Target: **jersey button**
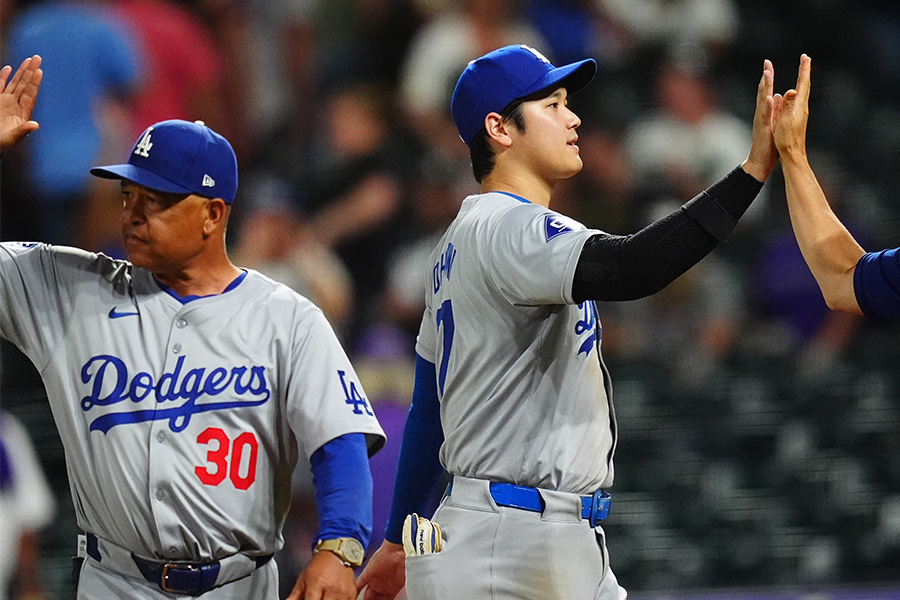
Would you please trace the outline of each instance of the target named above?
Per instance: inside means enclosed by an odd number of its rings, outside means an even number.
[[[166,494],[164,493],[166,492],[162,490],[158,490],[156,493],[156,499],[159,500],[163,500]]]
[[[168,557],[171,558],[176,558],[178,555],[178,551],[176,547],[170,547],[167,552]]]
[[[182,347],[180,343],[175,343],[172,349],[173,353],[178,354],[181,352]]]
[[[165,441],[167,436],[165,432],[163,431],[159,431],[156,437],[159,443],[160,442],[161,443]]]
[[[187,326],[187,321],[184,319],[179,319],[176,324],[177,328],[182,329]]]

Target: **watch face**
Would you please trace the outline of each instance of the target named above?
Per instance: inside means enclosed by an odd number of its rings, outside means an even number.
[[[355,539],[351,538],[344,541],[341,547],[342,552],[344,553],[348,561],[356,565],[360,565],[363,561],[365,556],[365,551],[361,543]]]

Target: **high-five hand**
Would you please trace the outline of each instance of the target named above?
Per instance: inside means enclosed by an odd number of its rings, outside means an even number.
[[[42,60],[39,54],[24,60],[12,78],[8,81],[12,68],[8,65],[0,69],[0,152],[4,152],[17,144],[29,134],[39,128],[39,124],[31,119],[31,114],[33,110],[43,74],[40,67]]]

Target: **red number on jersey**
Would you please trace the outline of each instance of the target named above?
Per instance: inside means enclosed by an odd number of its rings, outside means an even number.
[[[207,463],[213,463],[216,467],[215,471],[210,472],[206,467],[196,466],[195,471],[202,482],[207,485],[214,486],[218,486],[224,479],[228,473],[227,457],[229,449],[230,441],[228,437],[222,429],[218,428],[207,428],[198,436],[197,440],[198,444],[209,444],[213,441],[218,441],[218,446],[216,450],[209,450],[207,454]]]
[[[245,432],[236,438],[233,445],[230,474],[230,479],[237,489],[246,490],[255,480],[258,449],[258,442],[254,434],[250,432]],[[242,470],[244,450],[245,448],[249,450],[249,456],[246,469],[247,473],[245,477],[241,477],[240,472]]]
[[[197,438],[198,444],[209,444],[213,442],[218,442],[217,448],[209,450],[207,454],[207,462],[212,464],[216,467],[212,472],[205,466],[195,466],[195,471],[201,481],[206,485],[219,486],[228,475],[236,489],[247,490],[254,482],[256,477],[258,450],[258,440],[252,432],[245,432],[236,437],[233,446],[228,436],[222,429],[210,427],[203,431]],[[247,472],[242,476],[241,471]],[[229,461],[229,448],[231,452]]]

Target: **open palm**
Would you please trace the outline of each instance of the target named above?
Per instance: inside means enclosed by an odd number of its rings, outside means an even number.
[[[39,127],[37,122],[31,120],[31,114],[33,110],[43,73],[40,67],[42,60],[40,56],[36,55],[23,61],[13,77],[8,81],[12,68],[8,65],[0,69],[0,152],[4,152],[18,143],[30,133]]]

